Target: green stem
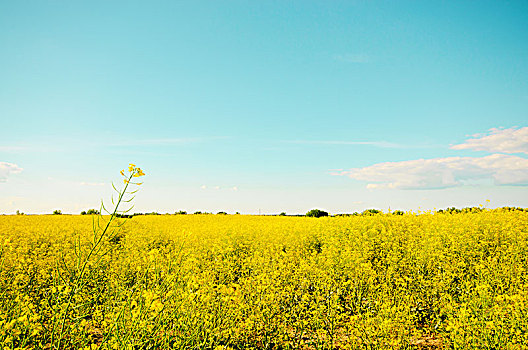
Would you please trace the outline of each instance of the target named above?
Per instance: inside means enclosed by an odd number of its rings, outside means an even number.
[[[94,244],[90,250],[83,264],[80,272],[74,284],[74,288],[70,291],[67,304],[64,312],[62,317],[59,335],[58,343],[56,349],[60,350],[60,346],[62,341],[64,329],[65,324],[67,315],[70,308],[73,297],[77,294],[78,290],[77,290],[84,275],[85,270],[89,260],[94,252],[101,242],[114,219],[115,219],[118,208],[135,173],[136,172],[132,172],[126,182],[123,191],[119,194],[119,198],[112,214],[100,236],[97,241],[94,241]],[[51,343],[53,346],[54,338],[54,332],[52,334]],[[96,236],[98,232],[94,231],[94,239]]]

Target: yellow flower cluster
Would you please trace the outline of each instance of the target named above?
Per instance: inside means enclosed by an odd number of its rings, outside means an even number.
[[[142,169],[138,167],[137,168],[135,164],[130,163],[128,169],[128,174],[125,174],[125,170],[124,169],[120,171],[120,174],[124,177],[123,182],[126,184],[130,183],[131,179],[135,177],[140,177],[145,175],[145,174]],[[143,183],[131,183],[136,185],[140,185]]]
[[[91,231],[92,219],[85,216],[0,216],[0,348],[13,349],[49,348],[58,334],[56,330],[64,319],[61,348],[96,349],[186,348],[229,349],[296,348],[309,349],[403,349],[421,348],[486,349],[528,349],[528,213],[523,211],[483,210],[479,212],[448,214],[432,213],[321,218],[206,215],[184,215],[136,216],[122,226],[118,238],[108,236],[86,266],[82,285],[77,287],[72,277],[81,268],[79,256],[92,248]],[[132,164],[128,174],[143,176],[142,170]],[[66,309],[69,317],[61,316]]]

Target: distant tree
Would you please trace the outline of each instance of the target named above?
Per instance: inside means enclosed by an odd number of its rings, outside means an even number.
[[[360,214],[366,216],[370,216],[382,213],[380,210],[374,209],[369,209],[365,210]]]
[[[286,213],[284,212],[282,212],[278,215],[281,216],[286,216]]]
[[[223,211],[221,211],[216,214],[218,215],[227,215],[227,213]]]
[[[194,214],[197,215],[202,214],[202,212],[200,211],[195,211]]]
[[[235,214],[236,215],[240,215],[240,212],[237,211]]]
[[[185,215],[188,213],[185,211],[179,210],[181,211],[175,212],[175,215]]]
[[[328,212],[317,209],[313,209],[309,211],[306,214],[307,217],[315,217],[317,218],[322,217],[326,217],[328,216]]]
[[[394,215],[404,215],[404,212],[400,210],[396,210],[391,213]]]
[[[24,213],[19,211],[18,209],[16,212],[16,215],[24,215]]]
[[[61,210],[54,210],[53,213],[53,215],[61,215],[62,214]]]
[[[133,215],[129,214],[123,214],[117,213],[116,212],[115,217],[120,218],[133,218]]]
[[[79,214],[84,215],[98,215],[101,213],[98,210],[94,209],[90,209],[87,211],[83,211]]]

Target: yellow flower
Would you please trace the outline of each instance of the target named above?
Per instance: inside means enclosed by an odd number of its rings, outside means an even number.
[[[120,173],[122,176],[126,176],[124,174],[124,170],[121,170]]]
[[[135,164],[130,163],[129,166],[128,170],[130,171],[128,172],[132,172],[134,170],[135,166]]]
[[[129,183],[129,180],[127,179],[125,179],[123,180],[125,184]]]
[[[145,174],[142,170],[141,168],[136,168],[136,170],[135,168],[136,172],[133,176],[133,177],[137,177],[144,176]]]

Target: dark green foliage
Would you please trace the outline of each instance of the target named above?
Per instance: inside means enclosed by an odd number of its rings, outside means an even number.
[[[452,208],[447,208],[443,210],[441,209],[436,212],[439,213],[452,214],[465,213],[478,213],[482,211],[484,209],[477,207],[468,207],[461,209],[456,208],[454,207],[450,207]]]
[[[379,210],[375,209],[366,209],[360,214],[366,216],[370,216],[380,214],[382,214],[383,213]]]
[[[508,211],[528,211],[528,208],[524,208],[524,209],[520,207],[502,207],[501,209]]]
[[[131,215],[123,214],[116,213],[114,216],[117,218],[133,218],[134,215],[130,214]]]
[[[322,217],[326,217],[328,216],[328,212],[317,209],[313,209],[309,211],[306,214],[307,217],[315,217],[317,218]]]
[[[53,213],[53,215],[61,215],[62,214],[61,210],[54,210]]]
[[[101,213],[98,210],[94,209],[90,209],[87,211],[83,211],[79,214],[82,215],[98,215]]]

